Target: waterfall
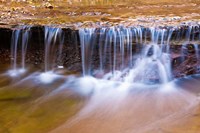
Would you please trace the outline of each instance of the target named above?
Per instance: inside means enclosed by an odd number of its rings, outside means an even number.
[[[200,40],[199,35],[200,34],[195,34],[199,32],[200,32],[199,27],[200,26],[194,26],[192,25],[191,27],[190,25],[186,31],[185,35],[185,39],[183,43],[182,44],[181,51],[182,57],[182,61],[186,60],[185,59],[185,55],[184,51],[188,51],[187,50],[188,43],[189,44],[193,45],[195,51],[196,57],[198,60],[199,58],[199,53],[198,44]],[[198,31],[195,30],[197,29]]]
[[[82,59],[82,67],[84,76],[89,75],[99,75],[98,73],[104,74],[103,78],[109,80],[116,80],[126,82],[139,82],[148,83],[155,82],[164,83],[169,82],[173,78],[171,70],[171,63],[170,46],[171,40],[181,40],[185,34],[186,39],[184,40],[188,41],[192,38],[194,42],[196,37],[193,33],[193,27],[189,27],[184,33],[178,32],[174,33],[179,27],[167,28],[159,28],[153,27],[149,28],[139,27],[114,27],[106,28],[108,27],[98,28],[84,28],[79,31],[81,45]],[[95,62],[95,56],[99,56],[99,65],[96,67],[94,66]],[[99,50],[98,55],[95,55],[94,52],[95,48]],[[196,45],[195,45],[196,50],[198,47]]]
[[[92,52],[93,49],[92,47],[93,45],[93,37],[94,37],[96,36],[92,36],[95,30],[94,28],[87,29],[87,28],[85,29],[81,29],[79,30],[81,45],[81,53],[82,63],[82,67],[83,75],[86,76],[84,75],[89,75],[90,73],[90,61],[91,55],[88,54],[92,54],[93,50]]]
[[[199,60],[199,45],[198,44],[194,44],[195,52],[197,60]]]
[[[16,70],[17,68],[17,54],[18,44],[19,42],[20,30],[18,29],[14,30],[13,29],[11,44],[11,59],[13,66],[12,64],[13,68],[11,69]]]
[[[44,49],[44,56],[37,51],[37,56],[34,56],[41,64],[44,60],[44,72],[55,71],[59,69],[69,69],[64,67],[76,63],[79,71],[81,70],[80,63],[82,67],[82,72],[83,76],[92,76],[107,80],[114,80],[124,82],[159,83],[165,83],[170,81],[173,79],[171,59],[174,53],[172,45],[175,44],[181,48],[179,54],[184,62],[185,58],[185,54],[191,53],[196,55],[196,59],[199,60],[199,26],[177,27],[149,27],[149,28],[140,26],[134,27],[127,27],[119,26],[95,28],[81,28],[76,32],[68,31],[62,28],[45,26],[40,29],[44,28],[44,36],[43,40],[44,48],[39,46],[39,51]],[[13,30],[11,44],[11,57],[13,73],[18,73],[26,70],[26,61],[34,61],[34,59],[30,60],[31,53],[27,60],[27,49],[30,43],[30,38],[32,33],[31,26],[21,26]],[[188,51],[192,46],[194,52]]]
[[[12,34],[11,45],[11,60],[12,68],[12,72],[11,72],[13,76],[17,75],[17,73],[23,73],[25,71],[26,67],[25,65],[26,61],[26,55],[28,43],[30,35],[30,30],[31,26],[23,26],[21,27],[17,27],[17,28],[13,30]],[[21,65],[18,65],[19,60],[18,55],[19,54],[18,51],[21,51]]]
[[[60,61],[61,59],[62,50],[63,44],[63,38],[65,38],[61,35],[63,35],[62,30],[61,28],[58,28],[45,26],[45,37],[44,41],[45,47],[45,53],[44,62],[45,68],[45,72],[53,70],[54,66],[55,68],[56,62],[55,64],[57,56]],[[56,43],[59,42],[59,47],[57,47]],[[58,55],[57,55],[57,51],[58,51]]]
[[[23,28],[22,35],[22,47],[21,48],[22,54],[21,59],[22,57],[22,69],[25,69],[25,65],[26,55],[28,43],[30,35],[30,28],[32,27],[26,26]]]

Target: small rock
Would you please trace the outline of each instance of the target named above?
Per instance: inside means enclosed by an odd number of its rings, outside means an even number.
[[[53,9],[54,8],[52,4],[48,2],[44,3],[44,5],[45,8]]]

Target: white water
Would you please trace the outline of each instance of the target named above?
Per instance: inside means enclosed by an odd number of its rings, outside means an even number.
[[[171,72],[170,49],[172,36],[175,29],[165,29],[153,28],[147,29],[140,27],[127,28],[121,27],[104,28],[96,29],[92,28],[80,29],[79,34],[80,34],[82,66],[84,77],[66,76],[63,77],[53,71],[55,67],[55,56],[61,57],[63,44],[62,41],[63,36],[60,28],[45,27],[45,72],[31,75],[20,81],[21,85],[29,80],[35,85],[40,85],[44,84],[50,86],[57,80],[64,79],[65,83],[56,88],[48,96],[56,95],[58,93],[66,93],[68,89],[81,95],[89,97],[89,101],[84,107],[71,121],[67,121],[67,124],[55,131],[60,133],[68,131],[93,133],[98,132],[102,133],[111,132],[119,133],[124,130],[128,133],[137,132],[144,132],[166,123],[168,124],[172,123],[178,119],[181,121],[184,116],[196,107],[199,103],[195,94],[178,87],[173,81],[173,76]],[[13,69],[8,73],[12,76],[17,76],[24,72],[23,70],[26,66],[25,61],[28,42],[28,31],[21,35],[21,29],[13,31],[12,47]],[[99,63],[97,70],[93,65],[93,56],[95,47],[98,49]],[[189,42],[190,38],[195,42],[193,31],[190,27],[186,35],[186,41]],[[18,65],[17,51],[19,46],[22,46],[22,57],[21,65]],[[196,56],[199,58],[199,48],[195,45]],[[59,47],[55,47],[57,40],[59,43]],[[176,38],[182,38],[181,33]],[[59,54],[54,54],[57,49]],[[133,46],[137,47],[135,52]],[[64,69],[62,65],[58,67]],[[96,75],[100,75],[98,80]],[[21,40],[22,44],[18,41]]]
[[[50,51],[54,50],[55,41],[58,39],[58,29],[52,29],[46,28],[46,34],[45,38],[46,42],[45,53],[45,68],[46,72],[42,73],[37,73],[26,78],[20,82],[21,84],[26,83],[29,79],[35,85],[42,85],[42,84],[50,86],[57,80],[64,79],[65,83],[61,84],[50,93],[42,98],[54,96],[59,93],[66,94],[70,90],[84,96],[88,96],[89,98],[88,102],[71,120],[67,121],[64,125],[53,131],[54,132],[64,133],[69,132],[80,133],[84,132],[91,133],[108,133],[112,132],[119,133],[126,131],[128,133],[145,133],[150,131],[155,132],[162,132],[157,130],[157,127],[162,128],[176,122],[182,122],[183,118],[192,112],[199,103],[196,95],[177,86],[172,80],[169,45],[172,33],[170,31],[154,29],[150,30],[151,35],[151,41],[149,42],[143,38],[144,36],[142,29],[117,29],[113,28],[109,29],[104,28],[100,30],[100,35],[99,37],[95,35],[96,29],[84,29],[80,30],[81,37],[82,63],[84,77],[74,77],[76,76],[63,77],[53,72],[54,66],[54,58],[51,57],[56,55]],[[92,58],[94,45],[102,45],[98,48],[100,57],[99,69],[102,73],[102,77],[98,79],[92,75],[97,70],[93,70],[92,63]],[[137,47],[142,46],[142,49],[135,53],[131,50],[133,49],[132,44],[134,41],[138,43]],[[59,53],[62,53],[61,42],[60,45]],[[113,49],[113,55],[108,53]],[[156,84],[158,79],[160,84]],[[121,55],[118,57],[118,52]],[[106,63],[109,63],[107,68]]]
[[[173,76],[171,72],[171,54],[170,50],[171,40],[180,42],[184,39],[183,47],[187,44],[191,42],[194,44],[197,59],[199,59],[199,51],[198,44],[200,39],[196,33],[199,28],[195,26],[191,26],[186,29],[181,30],[177,27],[171,28],[162,28],[152,27],[148,28],[140,27],[124,27],[121,26],[117,27],[112,27],[108,28],[104,27],[96,29],[97,28],[84,28],[79,30],[79,34],[81,47],[81,52],[82,72],[84,76],[88,76],[88,75],[109,80],[114,80],[126,82],[160,83],[166,83],[173,79]],[[44,72],[53,71],[55,68],[64,69],[63,49],[65,36],[66,36],[61,28],[50,27],[46,26],[44,33],[44,42],[45,46],[44,59]],[[17,75],[26,71],[26,60],[27,46],[29,45],[30,31],[31,26],[23,26],[13,31],[11,49],[12,69],[8,72],[11,75]],[[18,51],[21,51],[21,59],[18,58]],[[99,63],[95,62],[93,58],[98,58]],[[180,32],[175,32],[177,29]],[[182,49],[182,55],[184,54]]]
[[[58,58],[60,61],[61,57],[63,44],[62,40],[61,36],[62,38],[62,30],[61,28],[57,28],[47,27],[46,25],[45,30],[45,43],[44,41],[45,47],[45,57],[44,61],[45,67],[45,72],[51,71],[55,68],[56,64],[56,60],[57,56],[60,56]],[[56,41],[58,42],[59,40],[59,47],[54,46],[56,45]],[[58,55],[56,53],[56,51],[58,48]]]
[[[166,83],[172,79],[171,71],[170,54],[169,48],[170,44],[169,43],[174,29],[167,31],[167,33],[165,29],[160,29],[154,28],[146,29],[139,27],[133,28],[115,27],[110,28],[103,28],[98,31],[98,29],[87,29],[89,28],[79,30],[80,39],[81,41],[82,57],[82,61],[83,75],[93,75],[94,70],[93,65],[94,47],[98,46],[99,50],[99,68],[100,73],[104,73],[108,70],[108,74],[104,74],[105,79],[115,80],[129,82],[140,82],[147,83],[156,80],[162,83]],[[140,45],[143,47],[141,50],[138,48],[141,52],[133,53],[133,44],[135,44],[137,49],[138,45]],[[151,36],[149,43],[143,38],[147,31]]]
[[[11,47],[11,59],[12,69],[8,71],[8,74],[12,76],[13,77],[15,77],[25,72],[26,70],[26,63],[25,65],[26,59],[26,54],[27,50],[28,42],[30,35],[30,28],[32,27],[28,26],[24,26],[20,29],[14,29],[12,34]],[[21,54],[21,60],[19,61],[18,54],[20,48]],[[19,66],[18,63],[18,62],[22,62],[21,63]]]
[[[69,80],[52,93],[54,96],[58,93],[65,93],[67,88],[79,92],[83,95],[89,95],[91,96],[89,100],[85,106],[80,110],[81,111],[61,126],[52,131],[51,133],[64,133],[68,131],[75,133],[80,133],[84,132],[91,133],[95,132],[98,133],[107,133],[111,132],[120,133],[122,132],[133,133],[133,132],[140,133],[157,132],[157,128],[165,130],[167,126],[169,128],[165,131],[169,131],[176,124],[180,124],[185,121],[187,117],[191,117],[194,112],[193,112],[200,102],[195,94],[189,92],[189,87],[187,91],[177,86],[175,82],[171,82],[163,85],[155,85],[151,86],[142,84],[134,83],[128,83],[98,79],[91,77],[86,76],[82,78],[75,78],[69,77]]]

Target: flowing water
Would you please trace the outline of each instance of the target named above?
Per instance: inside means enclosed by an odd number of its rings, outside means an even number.
[[[95,132],[100,133],[113,132],[117,133],[124,132],[130,133],[149,132],[163,132],[164,128],[185,120],[182,116],[191,116],[194,111],[198,106],[199,102],[198,98],[200,93],[198,86],[199,84],[194,85],[192,90],[181,83],[182,79],[175,79],[172,70],[171,58],[172,58],[171,46],[176,43],[182,47],[179,53],[183,55],[188,44],[194,47],[196,59],[199,60],[199,51],[200,35],[195,33],[199,31],[200,27],[194,26],[180,30],[180,27],[171,27],[167,28],[155,27],[148,28],[142,27],[126,27],[120,26],[116,27],[88,28],[79,29],[79,35],[82,69],[82,75],[77,76],[73,74],[69,75],[57,73],[56,69],[65,69],[62,55],[65,51],[63,50],[65,34],[61,28],[44,27],[44,57],[43,70],[39,70],[31,74],[24,70],[29,70],[26,60],[27,49],[31,33],[31,26],[25,26],[21,28],[13,30],[11,45],[11,53],[12,65],[7,74],[14,78],[24,74],[24,76],[13,83],[13,87],[16,84],[38,86],[46,85],[50,87],[55,83],[50,93],[46,94],[43,98],[51,97],[60,93],[68,93],[68,89],[82,96],[89,98],[83,108],[75,115],[63,125],[52,131],[62,133],[70,132],[93,133]],[[189,83],[194,81],[186,80],[184,83]],[[199,82],[198,75],[195,80]],[[18,54],[21,54],[20,61]],[[60,79],[62,82],[57,84]]]
[[[10,75],[15,76],[16,76],[21,73],[25,72],[26,66],[25,67],[26,54],[28,42],[30,36],[29,32],[31,27],[29,26],[26,26],[22,27],[22,29],[14,29],[12,34],[11,47],[11,58],[12,70],[9,71]],[[17,59],[18,59],[20,58],[16,58],[18,57],[18,52],[20,48],[21,54],[21,60],[20,60],[21,64],[19,66]]]
[[[59,41],[59,45],[58,49],[59,55],[58,60],[59,60],[62,53],[63,39],[63,37],[62,30],[59,28],[45,27],[45,72],[50,71],[55,67],[55,63],[54,65],[56,58],[55,60],[56,54],[55,45],[57,41]]]
[[[184,54],[183,51],[186,45],[190,44],[190,42],[194,43],[196,57],[198,60],[199,52],[198,45],[195,43],[199,43],[199,38],[194,34],[195,30],[193,26],[191,26],[185,31],[181,31],[174,33],[177,29],[173,28],[165,29],[152,27],[152,28],[135,27],[127,28],[122,27],[102,28],[98,29],[90,28],[80,29],[79,31],[81,43],[82,61],[83,75],[93,75],[96,73],[103,73],[103,79],[115,80],[132,83],[137,82],[148,83],[156,80],[161,83],[166,83],[173,79],[173,76],[171,72],[171,54],[170,50],[171,40],[175,40],[182,44],[182,54]],[[94,67],[97,63],[93,61],[96,53],[95,49],[98,49],[99,65]]]

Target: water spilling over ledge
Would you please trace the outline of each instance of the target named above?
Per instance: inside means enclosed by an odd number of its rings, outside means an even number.
[[[199,55],[200,33],[200,26],[197,24],[189,26],[165,27],[144,27],[140,26],[134,27],[125,27],[121,26],[113,27],[91,28],[81,28],[77,30],[45,26],[19,26],[12,29],[1,29],[0,34],[5,37],[1,38],[1,62],[6,63],[11,63],[11,67],[10,67],[12,75],[19,74],[23,71],[23,72],[31,65],[37,66],[42,72],[54,71],[62,69],[63,70],[82,73],[85,76],[94,76],[98,78],[102,78],[108,80],[114,80],[126,82],[143,82],[150,83],[152,82],[165,83],[177,77],[199,73]]]
[[[0,3],[0,51],[0,133],[5,133],[9,132],[16,133],[93,133],[184,133],[186,132],[197,133],[200,129],[199,123],[200,119],[200,38],[200,15],[199,11],[200,1],[196,0],[111,0],[69,0],[65,1],[61,0],[24,0],[10,1],[2,0]]]

